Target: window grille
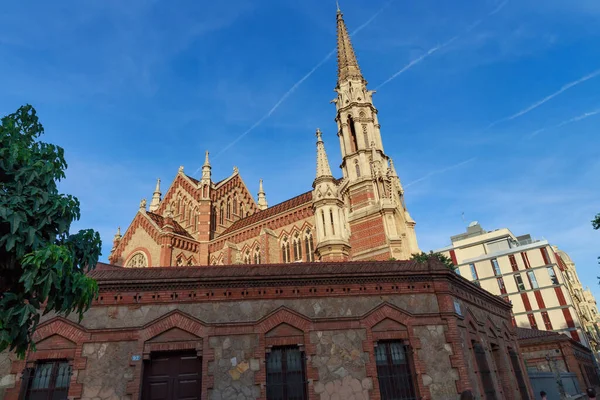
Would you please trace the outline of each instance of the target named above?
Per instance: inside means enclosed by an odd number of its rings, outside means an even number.
[[[66,400],[67,398],[71,375],[71,367],[68,362],[64,361],[47,361],[36,364],[35,368],[26,369],[23,376],[24,400]]]
[[[268,400],[306,400],[307,388],[305,373],[305,366],[306,362],[304,353],[296,346],[275,347],[267,354],[266,361],[266,391]]]
[[[381,400],[416,400],[417,398],[415,391],[414,378],[409,358],[410,354],[409,347],[404,344],[400,341],[383,341],[376,344],[375,351],[375,356]]]

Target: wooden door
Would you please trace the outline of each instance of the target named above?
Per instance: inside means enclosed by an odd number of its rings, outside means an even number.
[[[193,350],[192,352],[174,353],[158,353],[152,356],[150,360],[144,365],[144,376],[142,398],[144,400],[200,400],[201,394],[201,383],[202,363],[200,359]]]

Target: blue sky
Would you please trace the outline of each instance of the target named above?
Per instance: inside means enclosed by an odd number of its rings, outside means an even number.
[[[205,150],[211,150],[214,180],[223,179],[235,165],[254,194],[262,177],[270,205],[310,189],[315,171],[315,129],[320,126],[334,170],[340,159],[334,116],[335,56],[322,62],[335,46],[335,1],[231,0],[226,2],[113,0],[73,2],[7,2],[0,13],[0,115],[8,114],[27,102],[35,106],[46,129],[45,140],[65,147],[69,168],[61,189],[80,198],[83,217],[74,228],[93,227],[103,235],[105,260],[117,226],[128,226],[142,197],[150,198],[158,176],[168,185],[181,165],[191,174],[202,164]],[[377,91],[374,100],[378,107],[385,150],[393,158],[406,190],[407,205],[417,224],[418,241],[424,251],[444,246],[472,220],[479,220],[485,229],[508,227],[517,235],[527,233],[547,239],[569,253],[577,264],[581,279],[600,295],[597,283],[600,233],[592,230],[590,220],[600,209],[600,114],[589,115],[600,109],[600,75],[589,75],[600,69],[600,4],[595,0],[444,1],[438,0],[343,0],[341,4],[350,32],[362,27],[352,38],[364,76]],[[314,73],[296,84],[320,63]]]

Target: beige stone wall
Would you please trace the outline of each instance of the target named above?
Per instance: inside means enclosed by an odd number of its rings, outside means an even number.
[[[126,396],[126,389],[127,383],[132,377],[132,371],[129,365],[130,357],[135,351],[136,342],[109,342],[107,343],[87,343],[83,345],[82,356],[87,358],[86,369],[80,372],[76,378],[78,383],[83,384],[83,390],[81,400],[130,400],[129,396]]]
[[[140,226],[133,234],[130,240],[125,247],[122,253],[123,257],[121,262],[124,266],[131,255],[139,248],[143,248],[147,250],[150,255],[150,266],[156,266],[160,265],[160,245],[156,243],[152,237]]]
[[[4,398],[4,394],[6,389],[13,388],[15,384],[16,375],[10,373],[11,369],[11,361],[10,354],[6,351],[2,351],[4,352],[0,352],[0,399]]]
[[[253,354],[258,346],[258,335],[236,335],[234,336],[215,336],[210,338],[209,347],[214,350],[215,359],[208,364],[208,372],[214,379],[213,387],[209,391],[209,399],[214,400],[253,400],[259,398],[261,391],[260,386],[255,384],[255,373],[264,367],[258,358],[253,358]]]
[[[321,400],[339,399],[352,400],[369,400],[369,392],[373,386],[371,378],[367,378],[366,365],[369,360],[368,354],[362,351],[362,341],[366,339],[366,331],[362,329],[351,330],[315,331],[310,333],[310,342],[316,345],[317,353],[311,357],[310,364],[318,370],[319,381],[313,383],[315,391],[319,395]]]
[[[350,299],[346,298],[274,299],[247,301],[239,301],[186,304],[166,304],[142,305],[135,309],[128,306],[95,306],[88,310],[80,324],[88,329],[110,329],[142,326],[174,310],[179,310],[207,323],[248,322],[257,321],[281,307],[285,307],[311,318],[324,318],[355,317],[364,315],[386,301],[401,309],[410,310],[413,314],[434,313],[439,312],[436,296],[432,294],[413,294],[409,295],[387,296],[376,297],[372,296],[357,296]],[[41,322],[50,319],[54,316],[50,314],[42,317]],[[73,321],[77,323],[77,317],[69,316]]]
[[[424,386],[429,387],[433,399],[437,399],[450,398],[456,394],[456,386],[455,382],[459,379],[457,370],[453,368],[450,361],[450,357],[453,353],[451,344],[447,343],[445,335],[445,327],[441,325],[432,325],[428,326],[416,326],[414,329],[415,336],[419,338],[421,343],[421,348],[418,352],[418,358],[423,361],[426,367],[426,372],[422,377]]]

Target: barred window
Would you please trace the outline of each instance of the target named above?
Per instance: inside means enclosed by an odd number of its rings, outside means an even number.
[[[417,398],[415,391],[414,377],[409,359],[409,354],[408,347],[402,341],[382,341],[377,343],[375,350],[375,357],[381,400],[416,400]]]
[[[305,357],[303,352],[296,346],[286,346],[284,347],[273,347],[270,353],[267,354],[266,361],[266,388],[267,400],[304,400],[307,398],[305,370]]]
[[[24,400],[66,400],[68,392],[71,374],[71,367],[68,362],[64,361],[47,361],[36,364],[35,368],[26,370],[23,377],[25,391]]]

